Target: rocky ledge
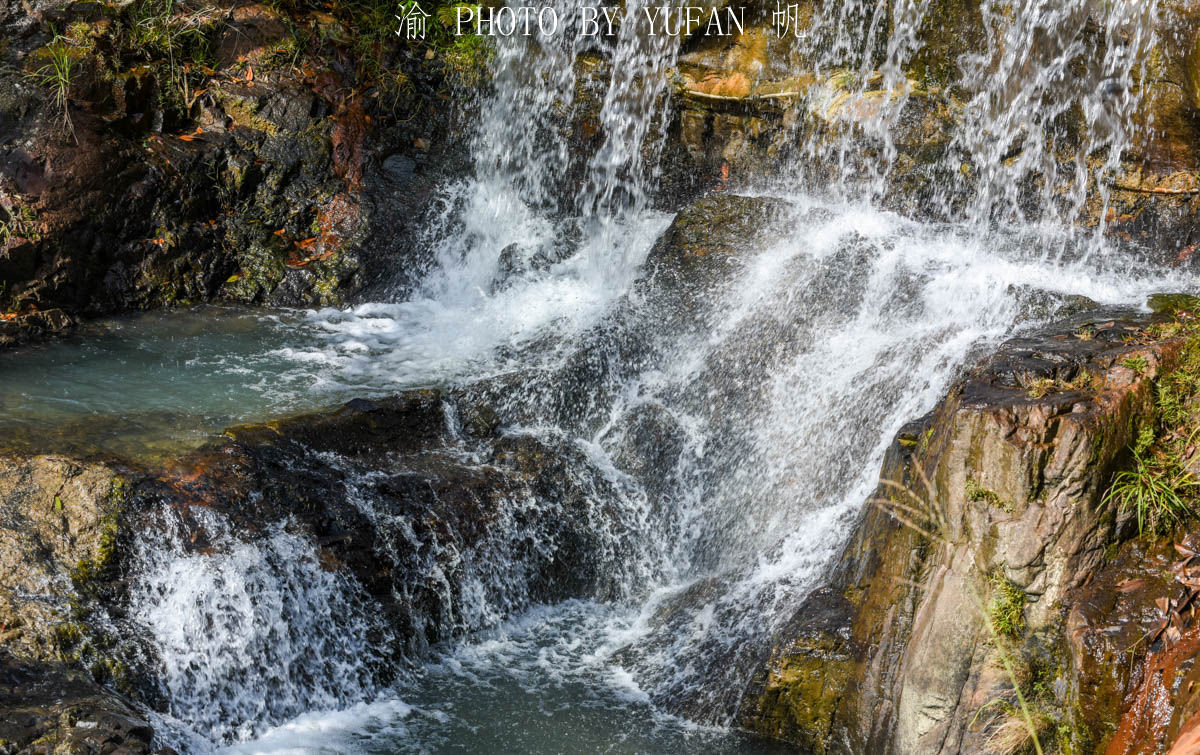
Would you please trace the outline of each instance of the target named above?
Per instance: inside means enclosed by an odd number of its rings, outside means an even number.
[[[805,600],[744,699],[739,721],[750,729],[801,744],[817,752],[1019,752],[1037,736],[1045,751],[1159,752],[1171,743],[1195,711],[1192,686],[1183,682],[1200,647],[1190,614],[1193,522],[1149,521],[1108,495],[1116,472],[1147,464],[1158,448],[1171,448],[1184,469],[1198,466],[1193,445],[1177,442],[1181,427],[1195,426],[1200,410],[1193,381],[1200,363],[1192,299],[1159,298],[1160,314],[1098,310],[1009,342],[954,389],[933,413],[902,430],[887,457],[876,499],[868,505],[828,582]]]
[[[0,734],[16,752],[35,752],[48,737],[67,742],[59,751],[92,752],[109,742],[141,752],[149,743],[149,729],[123,695],[148,707],[162,707],[162,665],[142,626],[131,620],[131,584],[150,541],[182,556],[219,557],[242,544],[258,544],[283,531],[308,543],[318,568],[343,578],[376,606],[368,670],[380,684],[432,643],[488,625],[534,602],[611,595],[625,561],[599,534],[633,527],[609,503],[615,495],[581,450],[553,438],[506,432],[494,410],[461,397],[430,389],[377,400],[355,400],[334,411],[230,429],[221,438],[156,470],[114,459],[82,460],[50,455],[0,457],[0,677],[8,692],[0,697]]]

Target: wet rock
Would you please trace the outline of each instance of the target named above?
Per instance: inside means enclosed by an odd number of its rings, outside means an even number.
[[[132,704],[94,682],[84,673],[57,664],[22,661],[0,648],[0,751],[16,754],[65,753],[88,755],[103,753],[171,753],[169,749],[157,749],[152,746],[152,728]]]
[[[739,253],[760,248],[765,239],[778,236],[778,225],[786,219],[790,204],[784,200],[770,197],[750,197],[731,194],[714,194],[698,200],[679,213],[651,250],[645,263],[649,275],[657,281],[678,285],[703,283],[720,275],[720,270],[732,262]]]
[[[269,53],[270,49],[285,39],[288,33],[284,20],[279,13],[264,4],[256,3],[234,8],[217,44],[216,55],[218,67],[228,67],[240,61],[258,62]]]
[[[78,597],[77,587],[91,580],[111,578],[119,518],[128,490],[126,476],[111,466],[52,456],[37,456],[29,458],[0,457],[0,647],[31,658],[54,659],[73,649],[64,645],[64,633],[73,619],[71,605]]]
[[[194,548],[205,549],[211,536],[189,511],[199,506],[219,511],[250,539],[287,520],[321,545],[324,561],[353,575],[382,606],[404,654],[459,633],[480,627],[460,591],[479,587],[477,597],[514,608],[528,601],[609,594],[619,554],[606,553],[594,518],[608,516],[592,504],[602,499],[606,480],[579,472],[589,466],[580,451],[532,436],[501,434],[497,417],[488,407],[456,401],[436,391],[419,391],[390,399],[353,401],[337,411],[228,430],[227,440],[177,461],[163,478],[140,485],[134,506],[150,512],[162,500],[181,517]],[[521,574],[499,574],[489,570],[516,568]]]
[[[507,432],[494,409],[466,396],[428,390],[379,399],[351,401],[340,409],[230,429],[220,440],[150,469],[112,460],[86,463],[57,456],[0,456],[0,647],[29,659],[60,660],[154,708],[163,705],[156,650],[131,617],[130,591],[145,543],[164,537],[190,555],[217,557],[232,544],[268,541],[282,529],[311,543],[321,568],[341,573],[369,601],[385,630],[372,638],[378,655],[364,661],[383,684],[391,679],[403,658],[413,659],[434,643],[488,626],[535,602],[618,597],[632,559],[619,548],[640,520],[615,504],[622,492],[576,445],[552,436]],[[52,709],[39,703],[31,714],[48,720]]]
[[[862,651],[855,643],[851,630],[852,610],[845,598],[827,589],[819,589],[810,594],[798,615],[804,618],[797,626],[783,630],[788,642],[776,648],[766,672],[754,684],[752,695],[754,706],[743,716],[742,723],[752,730],[797,743],[807,752],[824,753],[829,750],[833,726],[846,689],[854,672],[857,658]]]
[[[1156,602],[1176,596],[1177,588],[1170,573],[1170,566],[1179,557],[1167,542],[1156,543],[1135,539],[1121,545],[1087,584],[1072,592],[1065,602],[1071,608],[1064,627],[1074,673],[1080,720],[1077,725],[1081,731],[1091,733],[1091,745],[1098,748],[1111,734],[1118,721],[1126,731],[1116,736],[1113,753],[1138,752],[1143,745],[1155,752],[1165,743],[1166,731],[1150,732],[1151,727],[1166,727],[1161,715],[1145,716],[1143,711],[1128,717],[1130,724],[1121,721],[1126,702],[1139,685],[1162,680],[1161,669],[1150,673],[1143,656],[1147,638],[1153,635],[1162,617]],[[1171,696],[1158,694],[1156,703]]]

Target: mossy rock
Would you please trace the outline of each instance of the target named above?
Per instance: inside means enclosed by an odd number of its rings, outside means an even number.
[[[852,610],[847,599],[827,589],[820,589],[809,596],[795,626],[785,635],[791,638],[775,650],[765,675],[744,709],[741,725],[759,733],[800,744],[807,752],[824,753],[829,750],[836,715],[843,698],[856,673],[859,652],[851,638],[850,621]]]

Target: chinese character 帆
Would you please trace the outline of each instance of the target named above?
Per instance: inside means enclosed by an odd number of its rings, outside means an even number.
[[[776,27],[778,35],[781,37],[787,36],[790,27],[794,36],[799,37],[801,33],[801,29],[799,12],[800,8],[798,4],[793,4],[782,8],[779,4],[779,0],[776,0],[776,9],[773,13],[772,18],[772,24]]]
[[[395,16],[402,24],[395,32],[399,37],[402,33],[408,39],[424,39],[426,31],[426,20],[430,14],[424,12],[415,0],[409,4],[406,4],[402,10],[402,15]]]

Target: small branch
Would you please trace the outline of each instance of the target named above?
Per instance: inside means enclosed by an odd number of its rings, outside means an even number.
[[[1194,189],[1177,189],[1155,188],[1147,188],[1137,187],[1120,184],[1114,182],[1108,184],[1110,188],[1125,191],[1136,193],[1140,193],[1183,196],[1200,194],[1200,188]]]
[[[798,92],[788,92],[770,93],[758,95],[748,95],[743,97],[724,95],[710,94],[688,89],[683,89],[685,96],[703,99],[722,101],[745,102],[750,102],[762,100],[794,98],[802,95]]]

